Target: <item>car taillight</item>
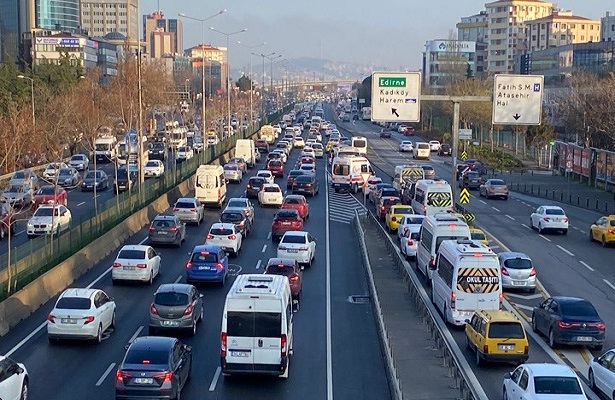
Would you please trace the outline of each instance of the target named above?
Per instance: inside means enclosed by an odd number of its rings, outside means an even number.
[[[155,379],[162,379],[164,383],[165,382],[169,382],[172,380],[173,376],[173,372],[164,372],[162,373],[154,374],[153,377]]]
[[[221,335],[221,343],[220,356],[222,357],[226,357],[227,349],[227,334],[226,332],[222,332]]]
[[[313,186],[309,183],[308,183],[304,186],[309,187]]]
[[[246,187],[247,189],[251,189],[253,187],[249,184],[247,184]]]
[[[180,209],[175,207],[173,210],[173,212],[176,212],[180,210]]]
[[[210,234],[208,234],[207,237],[208,241],[209,239],[213,239],[214,237],[214,235]]]
[[[599,330],[604,330],[606,329],[606,325],[604,323],[600,322],[601,323],[593,323],[587,324],[591,327],[593,327]]]
[[[530,272],[529,276],[536,276],[536,271],[534,267],[533,266]]]
[[[615,234],[615,229],[608,229],[607,233],[608,232],[610,234]]]
[[[228,239],[232,240],[236,240],[236,235],[232,234],[234,235],[230,235],[229,234]]]
[[[191,304],[189,304],[186,308],[184,312],[184,315],[191,315],[193,312],[193,305]]]
[[[423,206],[423,214],[426,214],[427,212],[427,206]]]
[[[114,268],[121,267],[122,265],[121,263],[115,262],[114,261],[113,266]]]
[[[502,267],[501,270],[502,275],[507,276],[509,276],[509,273],[506,268]]]
[[[550,221],[550,218],[548,217],[543,217],[543,221],[548,222]]]
[[[132,376],[130,373],[118,370],[117,372],[116,370],[116,380],[118,381],[122,381],[125,379],[131,378]]]
[[[280,245],[279,247],[278,245],[278,249],[281,250],[287,250],[287,247],[285,246]]]
[[[489,346],[486,344],[484,345],[483,346],[483,353],[487,354],[489,350]]]
[[[246,221],[240,221],[242,222],[238,223],[238,226],[243,226],[245,222]]]
[[[219,262],[217,263],[215,263],[214,266],[218,269],[223,269],[224,267],[223,263]]]
[[[170,228],[170,231],[173,232],[177,232],[178,230],[178,228],[177,227],[174,227]]]
[[[150,226],[149,231],[151,232],[156,231],[156,228],[152,226]]]
[[[298,282],[299,280],[299,275],[295,273],[296,274],[294,274],[289,277],[289,281],[294,282]]]
[[[385,210],[385,206],[383,205],[381,205],[380,208],[381,211],[384,211]]]
[[[158,313],[156,308],[153,303],[150,306],[150,314],[155,314],[157,315]]]
[[[192,268],[193,265],[192,262],[187,262],[186,264],[186,268],[188,269]]]
[[[47,317],[47,321],[49,321],[51,323],[55,323],[55,318],[56,318],[53,314],[49,314]]]
[[[453,291],[452,290],[450,301],[451,309],[455,309],[456,305],[456,293]]]
[[[564,220],[564,222],[568,223],[569,222],[569,218],[567,217],[565,217]]]
[[[564,329],[573,327],[581,325],[578,323],[570,323],[562,321],[558,321],[557,324],[559,328],[564,328]]]
[[[147,264],[141,263],[140,263],[136,265],[136,267],[142,269],[147,268]]]
[[[407,245],[410,246],[414,245],[414,241],[412,239],[408,239],[407,241]]]
[[[287,350],[286,348],[287,344],[287,336],[286,334],[282,334],[281,337],[281,356],[284,357],[286,356]]]
[[[85,316],[87,317],[83,317],[84,323],[84,325],[89,323],[94,322],[95,318],[94,316]]]

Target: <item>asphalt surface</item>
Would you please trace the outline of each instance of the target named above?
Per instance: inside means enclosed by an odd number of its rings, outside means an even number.
[[[205,318],[195,337],[180,336],[181,340],[193,346],[194,360],[191,382],[187,384],[182,394],[187,399],[353,399],[388,399],[390,395],[374,319],[369,305],[349,303],[349,296],[366,293],[366,282],[360,267],[361,259],[356,241],[350,227],[335,221],[327,222],[327,192],[324,160],[317,160],[317,173],[322,184],[320,194],[309,199],[311,211],[305,227],[317,240],[316,261],[311,269],[304,271],[303,291],[300,310],[295,315],[294,353],[290,363],[290,376],[287,381],[260,377],[250,377],[225,379],[219,376],[219,343],[221,316],[226,293],[234,279],[227,281],[226,287],[202,286],[199,291],[204,294]],[[185,262],[193,246],[202,243],[211,224],[218,221],[219,210],[207,210],[205,220],[200,226],[189,226],[187,239],[181,248],[157,247],[162,259],[162,274],[154,280],[154,285],[112,285],[109,273],[115,254],[108,257],[74,283],[73,287],[93,286],[105,290],[117,302],[117,329],[105,334],[105,340],[99,345],[77,342],[47,343],[45,320],[55,301],[50,301],[3,338],[0,344],[0,354],[7,354],[27,366],[30,376],[30,394],[32,399],[66,400],[77,399],[113,399],[115,369],[124,356],[124,348],[132,338],[147,335],[148,312],[153,293],[161,283],[185,282]],[[276,247],[269,237],[271,221],[276,209],[256,207],[256,222],[238,257],[230,259],[234,273],[259,273],[269,258],[276,256]],[[245,176],[242,184],[229,184],[228,197],[242,197],[249,176]],[[142,242],[148,233],[145,228],[125,243],[130,244]],[[298,158],[299,150],[293,150],[286,170]],[[264,166],[263,161],[247,175],[251,175]],[[284,188],[286,181],[278,178],[277,182]]]
[[[613,248],[602,248],[598,243],[591,243],[588,238],[588,227],[603,214],[598,212],[513,191],[508,201],[479,198],[477,192],[472,192],[470,204],[465,207],[476,216],[476,225],[486,231],[490,240],[490,245],[496,253],[507,250],[523,252],[530,256],[538,273],[538,277],[543,289],[532,295],[520,292],[505,293],[506,305],[527,321],[531,320],[532,308],[548,296],[562,295],[583,297],[592,302],[609,328],[615,324],[615,273],[612,268]],[[382,177],[392,176],[395,165],[412,162],[411,155],[398,153],[398,145],[401,140],[421,141],[418,137],[406,137],[395,133],[391,139],[381,139],[376,132],[380,128],[368,122],[358,121],[354,124],[339,124],[349,132],[366,136],[369,142],[368,156]],[[565,362],[576,370],[582,378],[587,379],[587,363],[591,357],[599,354],[580,347],[568,346],[552,351],[543,338],[532,332],[530,326],[526,325],[530,341],[530,362]],[[457,344],[467,359],[489,398],[501,397],[502,374],[513,369],[513,365],[493,364],[479,368],[475,366],[474,355],[466,349],[463,329],[451,328],[451,332]],[[551,234],[540,235],[529,228],[530,213],[539,206],[546,204],[556,204],[562,206],[570,219],[570,228],[567,235]],[[450,158],[433,155],[428,163],[434,166],[437,176],[450,180],[451,173]],[[607,334],[607,339],[604,350],[615,347],[615,338]],[[548,182],[555,182],[556,177],[547,177]],[[569,190],[575,190],[572,182]],[[596,398],[592,392],[589,398]]]

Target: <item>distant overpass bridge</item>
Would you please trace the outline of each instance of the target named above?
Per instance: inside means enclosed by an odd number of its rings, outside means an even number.
[[[316,81],[294,82],[290,81],[286,82],[276,82],[273,86],[275,90],[286,88],[296,88],[307,91],[327,91],[336,90],[340,86],[345,86],[350,87],[359,80],[322,80],[320,81]],[[270,88],[270,85],[266,85],[265,89]]]

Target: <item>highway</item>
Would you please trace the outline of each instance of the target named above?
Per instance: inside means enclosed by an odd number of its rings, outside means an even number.
[[[612,249],[604,248],[588,239],[590,225],[601,215],[592,211],[512,192],[508,201],[492,199],[487,200],[479,197],[477,192],[472,192],[470,204],[465,207],[476,216],[476,225],[486,231],[490,239],[490,245],[496,253],[507,250],[523,252],[530,256],[537,270],[539,280],[544,289],[530,295],[522,292],[505,293],[506,305],[516,311],[527,321],[531,320],[532,308],[548,296],[560,295],[584,297],[593,303],[609,328],[615,324],[615,273],[611,267]],[[409,153],[398,153],[398,145],[401,140],[421,141],[420,137],[408,137],[394,133],[391,139],[379,138],[380,127],[369,122],[358,121],[354,123],[338,123],[349,134],[355,133],[367,137],[369,142],[369,158],[376,167],[378,174],[384,178],[392,176],[395,165],[416,162]],[[535,335],[527,323],[526,328],[530,337],[530,362],[565,362],[576,369],[587,382],[587,363],[590,358],[603,352],[593,352],[581,347],[565,347],[552,351],[544,339]],[[489,398],[501,398],[502,375],[515,367],[505,364],[491,364],[485,367],[477,368],[474,361],[474,354],[466,349],[464,331],[458,328],[450,328],[457,344],[467,359]],[[529,228],[530,213],[539,206],[545,204],[554,204],[562,206],[570,219],[570,229],[566,236],[558,234],[539,234]],[[440,157],[432,153],[431,160],[425,163],[433,165],[438,177],[451,180],[451,157]],[[604,349],[615,348],[615,338],[608,335]],[[424,283],[426,290],[430,291],[429,287]]]
[[[195,337],[181,336],[181,340],[193,346],[194,362],[191,381],[181,394],[188,399],[334,399],[390,399],[389,389],[379,345],[379,339],[370,305],[350,303],[349,296],[368,294],[358,251],[346,251],[358,247],[351,226],[328,219],[329,205],[326,183],[325,160],[317,160],[317,173],[322,186],[319,196],[309,198],[311,213],[305,227],[317,240],[316,261],[311,269],[304,271],[301,308],[295,315],[294,353],[290,363],[290,376],[287,381],[260,377],[222,378],[219,372],[220,324],[225,295],[233,280],[228,280],[225,288],[200,286],[205,302],[205,317]],[[92,286],[105,290],[117,302],[117,330],[106,333],[105,340],[99,345],[76,342],[48,343],[45,326],[46,316],[53,306],[53,300],[47,303],[3,338],[0,344],[0,354],[6,354],[26,365],[31,378],[30,395],[33,399],[61,400],[102,399],[113,398],[115,371],[125,352],[124,348],[134,337],[146,335],[149,306],[154,292],[161,283],[185,282],[185,262],[193,246],[202,243],[211,223],[218,221],[219,210],[207,210],[204,225],[188,227],[187,240],[180,249],[157,247],[162,257],[162,273],[151,287],[142,285],[112,286],[109,272],[115,253],[105,259],[89,272],[75,282],[74,287]],[[256,222],[238,258],[230,258],[234,273],[259,273],[269,258],[276,256],[276,247],[269,237],[270,225],[276,209],[256,207]],[[228,197],[241,197],[249,176],[244,176],[244,184],[230,184]],[[126,243],[143,243],[148,230],[144,229]],[[293,149],[286,170],[290,170],[300,151]],[[276,181],[284,188],[286,180],[277,177]],[[249,175],[264,167],[262,161]]]

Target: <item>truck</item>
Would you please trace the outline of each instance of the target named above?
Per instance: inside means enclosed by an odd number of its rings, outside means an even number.
[[[117,156],[117,144],[118,142],[116,136],[103,136],[96,139],[94,143],[96,162],[111,162],[115,160]]]
[[[371,120],[371,107],[363,107],[362,110],[362,120]]]

